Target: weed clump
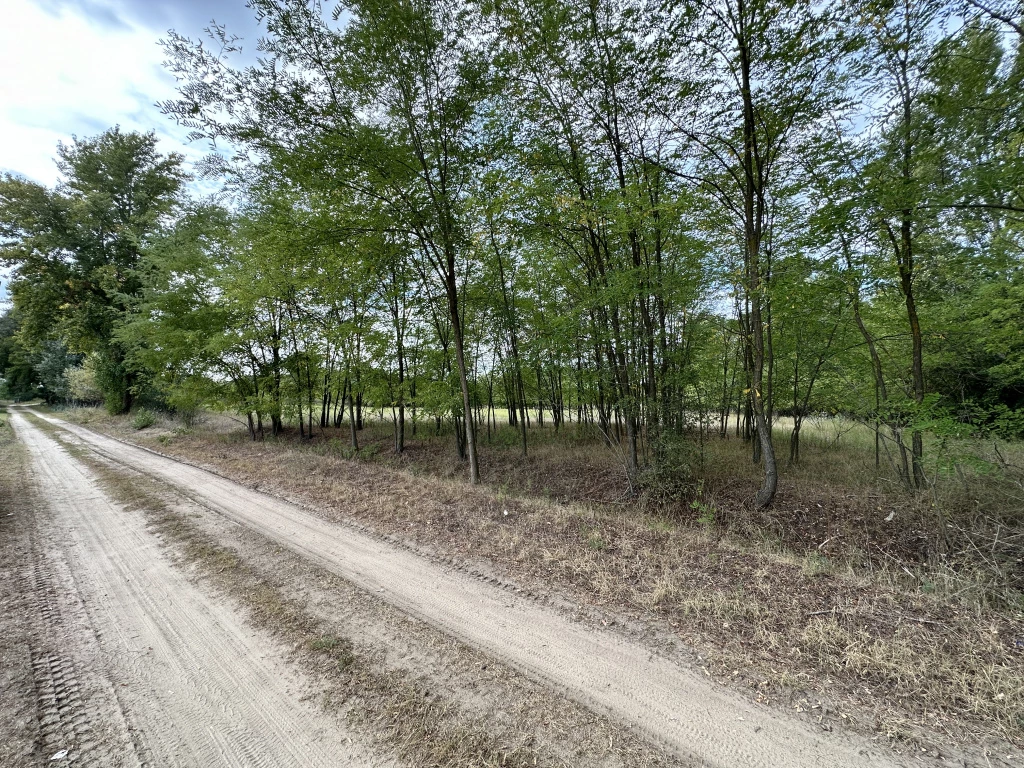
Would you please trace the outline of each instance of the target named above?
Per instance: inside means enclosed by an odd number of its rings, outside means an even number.
[[[343,671],[353,664],[357,659],[352,642],[347,638],[339,637],[332,635],[325,635],[312,639],[307,642],[310,651],[327,655],[337,662],[338,671]]]
[[[156,421],[155,415],[151,412],[145,409],[140,409],[135,414],[132,420],[132,427],[136,430],[142,430],[152,426]]]

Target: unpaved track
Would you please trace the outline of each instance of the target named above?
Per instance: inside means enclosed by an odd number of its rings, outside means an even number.
[[[699,675],[613,633],[588,628],[543,605],[436,563],[351,527],[325,521],[298,506],[245,487],[214,474],[51,417],[43,417],[76,435],[97,453],[170,484],[200,504],[257,531],[434,626],[555,687],[576,700],[641,730],[651,739],[701,765],[722,768],[852,768],[902,765],[890,754],[855,736],[821,731],[725,691]]]
[[[49,758],[66,750],[68,764],[135,768],[140,765],[140,759],[114,687],[105,670],[104,655],[97,630],[83,601],[78,579],[66,548],[67,538],[54,536],[47,513],[38,504],[34,510],[35,544],[30,562],[25,564],[22,581],[23,609],[33,628],[30,643],[34,690],[37,701],[40,756],[43,760],[62,764]]]
[[[51,511],[48,545],[66,554],[102,654],[102,665],[135,743],[117,750],[117,760],[92,758],[89,751],[72,750],[67,760],[51,764],[187,766],[323,766],[376,766],[382,762],[347,745],[335,719],[297,698],[303,684],[281,657],[285,651],[245,626],[233,611],[203,593],[167,560],[167,555],[139,513],[126,512],[102,493],[87,468],[16,411],[10,420],[30,452],[40,487]],[[58,670],[57,679],[64,685],[64,670]]]

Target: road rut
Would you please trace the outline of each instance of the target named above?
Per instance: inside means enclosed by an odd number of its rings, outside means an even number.
[[[642,731],[648,738],[701,765],[722,768],[817,768],[821,766],[880,767],[903,765],[893,755],[854,735],[818,731],[812,725],[753,703],[719,687],[702,676],[616,634],[584,626],[528,597],[521,597],[351,527],[329,522],[298,506],[248,488],[207,471],[48,416],[47,420],[69,431],[101,455],[170,484],[196,502],[262,534],[435,627],[548,684],[581,703]]]

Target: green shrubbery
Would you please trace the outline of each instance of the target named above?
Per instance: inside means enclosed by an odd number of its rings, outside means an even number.
[[[135,414],[131,422],[134,429],[139,430],[145,429],[156,423],[156,416],[148,410],[144,409],[139,409]]]

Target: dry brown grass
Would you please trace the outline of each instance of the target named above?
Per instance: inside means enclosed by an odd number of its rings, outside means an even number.
[[[730,485],[705,487],[700,509],[619,501],[620,492],[600,503],[558,502],[551,488],[581,487],[596,477],[599,494],[606,494],[613,467],[598,447],[584,444],[535,449],[536,459],[523,460],[511,449],[485,453],[485,475],[492,484],[472,488],[457,476],[434,443],[411,446],[407,456],[363,461],[341,458],[338,445],[327,439],[304,445],[290,440],[260,443],[198,431],[151,444],[165,452],[207,465],[236,480],[312,505],[329,517],[357,519],[378,530],[404,537],[443,555],[496,568],[534,590],[554,589],[577,601],[667,629],[696,650],[708,673],[746,689],[758,698],[817,711],[875,729],[895,739],[947,739],[954,742],[1024,742],[1024,615],[1012,602],[979,600],[970,594],[943,588],[929,564],[903,552],[915,524],[880,525],[896,501],[876,488],[827,485],[812,497],[815,465],[787,476],[774,517],[746,522],[734,496],[757,478],[749,469]],[[540,495],[522,484],[544,456],[564,484],[545,479]],[[850,555],[886,536],[891,540],[878,557]],[[720,455],[719,474],[728,473],[742,453]],[[692,523],[710,509],[713,524]],[[597,459],[584,467],[589,450]]]

